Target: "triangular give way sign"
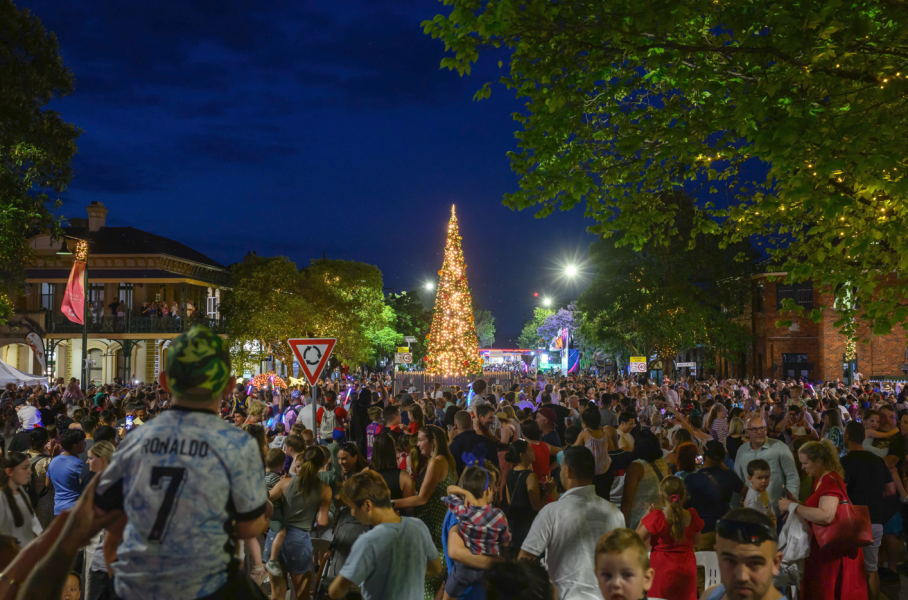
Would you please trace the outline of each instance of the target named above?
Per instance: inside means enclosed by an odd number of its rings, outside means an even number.
[[[300,365],[301,369],[310,385],[315,385],[318,378],[324,369],[336,342],[336,338],[308,338],[306,339],[289,339],[288,342]]]

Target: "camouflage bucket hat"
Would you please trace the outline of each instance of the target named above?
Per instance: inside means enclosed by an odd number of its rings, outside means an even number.
[[[220,397],[229,383],[231,364],[229,352],[225,341],[203,325],[195,325],[188,331],[177,337],[169,347],[165,369],[167,384],[174,395],[184,400],[207,401]]]

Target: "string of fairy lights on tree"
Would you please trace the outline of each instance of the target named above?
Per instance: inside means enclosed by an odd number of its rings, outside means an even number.
[[[442,268],[439,272],[439,281],[432,326],[427,336],[428,352],[425,358],[427,373],[449,376],[458,376],[480,372],[482,367],[470,293],[468,285],[457,218],[453,205],[449,224]]]

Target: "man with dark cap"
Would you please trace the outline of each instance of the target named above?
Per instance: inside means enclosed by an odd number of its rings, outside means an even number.
[[[735,472],[727,468],[724,463],[726,452],[724,446],[716,440],[711,440],[706,443],[703,453],[703,468],[687,476],[683,481],[689,497],[688,506],[695,509],[704,522],[697,551],[710,551],[714,549],[716,536],[715,531],[716,522],[729,511],[732,495],[736,493],[746,493],[745,485]]]
[[[542,431],[543,435],[541,441],[545,442],[553,446],[562,447],[562,443],[561,438],[556,430],[557,417],[551,406],[544,406],[536,412],[536,421]]]
[[[200,324],[176,338],[168,351],[165,370],[159,375],[162,388],[173,395],[173,407],[125,436],[107,469],[100,476],[95,501],[97,510],[124,512],[119,521],[107,529],[105,544],[116,543],[118,560],[113,563],[115,594],[127,600],[192,600],[198,598],[217,600],[235,597],[245,580],[237,574],[233,539],[252,539],[262,533],[273,510],[268,499],[258,444],[251,435],[218,417],[219,402],[228,398],[235,385],[227,342]]]

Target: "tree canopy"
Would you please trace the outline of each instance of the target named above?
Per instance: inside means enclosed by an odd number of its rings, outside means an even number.
[[[494,324],[495,319],[490,310],[486,310],[482,309],[475,295],[472,295],[472,308],[474,319],[474,323],[478,338],[480,348],[489,348],[494,344],[495,338],[496,328]]]
[[[540,307],[536,307],[532,318],[526,322],[518,339],[518,343],[521,348],[528,349],[536,349],[539,343],[542,338],[539,332],[540,327],[542,327],[549,316],[555,313],[553,310]]]
[[[42,23],[27,10],[20,10],[9,0],[0,0],[0,89],[4,90],[0,97],[0,290],[20,287],[24,281],[24,269],[32,252],[27,237],[36,229],[52,228],[55,233],[59,233],[59,223],[51,212],[60,205],[57,196],[67,187],[72,174],[71,161],[76,149],[77,128],[63,121],[58,113],[44,108],[53,99],[68,95],[72,90],[72,74],[63,64],[55,34],[46,31]],[[0,310],[0,323],[5,311]]]
[[[671,191],[697,192],[698,204],[694,233],[719,232],[725,245],[755,236],[792,282],[811,279],[843,299],[837,326],[845,328],[854,316],[870,321],[875,332],[885,332],[908,317],[908,285],[880,286],[880,273],[904,280],[908,265],[906,147],[908,96],[908,5],[877,0],[807,2],[706,2],[691,0],[649,3],[606,0],[583,2],[445,0],[451,11],[424,23],[426,33],[443,41],[452,54],[441,65],[467,75],[480,56],[507,57],[509,64],[498,81],[526,101],[525,110],[513,116],[521,128],[510,163],[520,178],[518,191],[505,197],[505,205],[519,209],[537,206],[539,217],[583,203],[586,215],[598,221],[594,231],[640,250],[656,230],[671,229],[683,209]],[[484,82],[476,97],[489,97],[492,82]]]
[[[697,346],[705,346],[720,352],[745,350],[749,340],[747,311],[752,295],[750,275],[754,272],[755,253],[747,242],[737,243],[725,249],[719,248],[719,239],[714,235],[692,233],[695,218],[690,198],[679,195],[670,201],[688,207],[671,226],[662,224],[663,231],[652,231],[647,242],[637,252],[629,245],[616,245],[615,239],[603,239],[591,245],[589,255],[595,272],[591,284],[577,303],[587,316],[581,331],[586,338],[617,356],[625,356],[629,352],[639,356],[659,355],[667,372],[671,372],[671,361],[676,354]],[[692,236],[696,244],[691,248],[688,243]],[[746,260],[734,260],[740,254]]]
[[[395,332],[394,344],[383,347],[385,357],[391,359],[398,346],[409,345],[404,341],[404,337],[409,336],[416,337],[416,342],[409,343],[414,365],[421,365],[427,350],[427,343],[425,337],[430,331],[432,319],[432,312],[426,308],[418,292],[414,290],[387,296],[386,303],[393,313],[393,318],[388,326]]]
[[[381,272],[374,266],[352,261],[318,259],[301,271],[285,257],[249,257],[234,266],[232,288],[223,300],[220,309],[225,320],[228,336],[235,348],[244,348],[248,342],[259,341],[266,351],[274,355],[286,365],[292,365],[294,357],[287,343],[287,339],[302,337],[337,337],[329,368],[333,368],[342,362],[353,364],[368,361],[373,355],[377,343],[381,343],[389,320],[394,315],[384,303]]]

